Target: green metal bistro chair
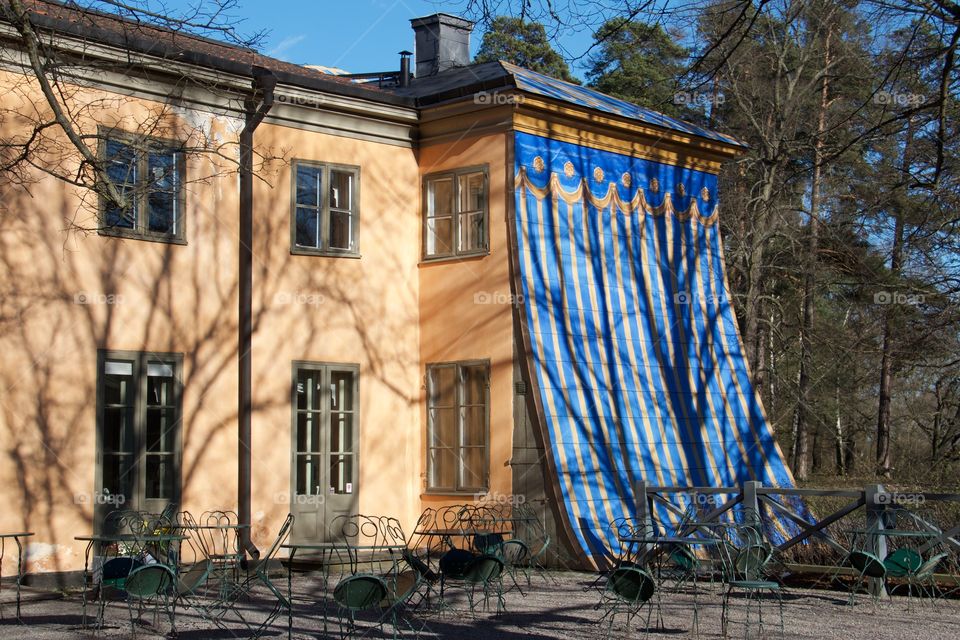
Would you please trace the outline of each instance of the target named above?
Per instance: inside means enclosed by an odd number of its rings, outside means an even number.
[[[853,568],[856,573],[855,580],[851,583],[849,605],[854,606],[857,592],[862,589],[866,590],[871,579],[885,582],[888,574],[886,565],[879,557],[870,551],[860,550],[854,550],[849,553],[846,560],[846,564]],[[880,590],[876,590],[870,594],[875,604],[879,601]]]
[[[774,552],[771,546],[766,542],[757,526],[752,524],[735,524],[723,529],[726,533],[726,544],[720,544],[721,559],[723,567],[723,579],[726,586],[722,601],[721,624],[722,635],[726,637],[730,623],[731,597],[735,591],[740,591],[746,600],[745,635],[749,634],[751,624],[750,613],[753,603],[756,602],[758,630],[762,638],[764,631],[763,608],[763,595],[768,592],[774,595],[778,602],[780,637],[784,636],[783,607],[783,588],[780,582],[771,578],[770,573],[772,568]]]
[[[886,571],[886,575],[890,577],[905,578],[909,575],[917,570],[923,563],[923,559],[921,555],[913,549],[904,547],[896,550],[889,554],[883,561]]]
[[[938,598],[942,594],[937,585],[935,577],[935,572],[938,567],[950,555],[942,552],[930,557],[914,570],[907,574],[908,597],[912,597],[915,587],[919,595],[934,599]]]
[[[255,566],[248,568],[245,574],[237,582],[230,585],[223,595],[210,605],[209,611],[216,612],[212,619],[221,629],[227,629],[224,622],[226,615],[231,612],[251,631],[253,638],[259,638],[276,619],[284,609],[289,610],[291,605],[287,597],[279,587],[273,583],[269,575],[270,566],[275,562],[281,546],[289,536],[294,519],[293,514],[288,514],[281,526],[277,536],[270,548],[256,561]],[[242,602],[252,600],[256,587],[264,587],[269,594],[268,599],[272,605],[265,620],[255,627],[244,618],[241,609]]]
[[[172,604],[174,587],[176,577],[172,569],[163,564],[155,563],[140,566],[132,570],[125,580],[124,588],[127,594],[127,602],[131,625],[131,631],[135,636],[137,624],[142,618],[144,604],[151,602],[154,606],[154,626],[158,620],[159,608],[162,606],[170,622],[170,634],[175,635],[175,616]],[[135,602],[138,614],[135,619],[133,612]]]
[[[381,577],[367,574],[348,575],[334,587],[333,597],[338,606],[338,616],[342,638],[355,637],[357,633],[356,618],[358,613],[369,610],[380,609],[382,603],[388,596],[388,588],[386,582]],[[346,615],[346,624],[343,623]]]
[[[505,608],[502,579],[504,568],[504,562],[498,557],[491,554],[485,554],[473,559],[466,568],[463,578],[467,593],[469,606],[472,614],[476,615],[476,596],[479,590],[483,595],[483,611],[489,611],[489,600],[495,596],[497,601],[496,608],[496,615],[500,614]]]
[[[616,568],[608,575],[601,594],[601,598],[595,608],[605,610],[599,621],[608,620],[606,635],[608,639],[612,636],[613,625],[617,614],[626,614],[626,630],[622,637],[630,637],[629,626],[634,617],[646,606],[648,610],[646,622],[646,634],[649,634],[652,611],[652,601],[657,592],[655,579],[644,570],[637,566],[628,566],[624,565]],[[656,603],[658,614],[658,623],[662,622],[659,598]]]

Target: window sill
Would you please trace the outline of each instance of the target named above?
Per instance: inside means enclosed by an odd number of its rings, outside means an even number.
[[[481,489],[465,491],[445,490],[435,489],[437,490],[427,489],[421,493],[421,498],[426,497],[442,497],[446,496],[453,497],[464,497],[468,496],[475,499],[479,495],[484,495],[488,493],[488,489]]]
[[[440,256],[436,257],[422,258],[420,262],[420,266],[426,266],[439,263],[446,263],[468,261],[478,260],[490,256],[490,250],[484,250],[486,251],[460,254],[448,256]]]
[[[126,230],[98,229],[98,236],[117,238],[159,243],[181,245],[185,247],[188,243],[183,237],[155,235]]]
[[[318,250],[300,247],[291,247],[290,252],[291,255],[296,255],[317,257],[334,258],[361,259],[362,255],[358,252]]]

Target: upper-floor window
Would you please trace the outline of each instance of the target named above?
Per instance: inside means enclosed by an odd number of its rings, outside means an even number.
[[[475,167],[451,172],[431,174],[425,177],[424,258],[428,259],[480,254],[488,251],[488,184],[486,167]]]
[[[152,240],[180,242],[184,240],[183,202],[184,160],[180,145],[172,142],[120,133],[111,132],[106,134],[100,148],[100,156],[109,179],[122,197],[121,203],[103,193],[100,200],[100,233],[107,235],[115,235]]]
[[[296,161],[293,168],[294,179],[294,204],[292,237],[292,252],[331,255],[359,255],[357,237],[359,217],[359,168],[323,163]]]

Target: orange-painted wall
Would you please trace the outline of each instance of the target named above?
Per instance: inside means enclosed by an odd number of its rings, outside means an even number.
[[[28,545],[29,571],[67,571],[82,568],[84,546],[72,538],[92,532],[98,349],[178,352],[183,354],[183,509],[236,509],[237,443],[238,197],[235,164],[205,156],[188,158],[187,179],[217,175],[206,182],[189,182],[186,199],[186,246],[124,239],[65,229],[72,223],[93,228],[95,211],[77,190],[40,173],[29,187],[5,183],[0,224],[0,394],[0,447],[7,461],[0,466],[4,508],[0,512],[0,531],[28,529],[37,532]],[[311,360],[360,364],[360,512],[391,514],[413,523],[420,509],[418,478],[422,464],[421,366],[419,360],[419,178],[415,151],[408,148],[265,124],[256,133],[257,146],[284,157],[261,168],[255,190],[253,390],[253,538],[262,549],[270,543],[288,507],[277,498],[289,494],[291,430],[290,392],[292,360]],[[361,166],[360,260],[290,255],[290,157]],[[131,130],[161,106],[82,89],[76,99],[89,103],[106,98],[100,109],[89,111],[91,128],[98,122]],[[236,141],[239,121],[178,109],[163,117],[176,132],[201,132],[219,142]],[[2,99],[7,107],[31,93],[7,90]],[[0,87],[20,84],[20,78],[0,74]],[[5,137],[20,125],[9,118],[2,125]],[[3,571],[8,575],[16,559],[6,553]]]
[[[508,162],[506,134],[500,133],[423,146],[419,151],[420,175],[486,164],[489,170],[489,255],[484,256],[422,263],[420,267],[420,341],[421,381],[427,364],[463,360],[490,360],[489,492],[496,497],[509,496],[512,489],[512,473],[508,462],[511,458],[513,429],[513,334],[506,219],[508,200],[506,187]],[[425,508],[473,500],[473,495],[437,495],[427,493],[426,446],[421,452],[422,470],[418,488]],[[426,411],[424,402],[421,415],[422,438],[426,439]]]

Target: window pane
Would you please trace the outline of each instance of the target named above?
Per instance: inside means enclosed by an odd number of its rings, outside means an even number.
[[[322,176],[323,167],[317,167],[301,165],[297,165],[296,172],[296,204],[318,208],[321,204],[320,200]]]
[[[353,414],[335,412],[331,414],[330,423],[330,453],[347,453],[352,452],[352,436]]]
[[[486,483],[485,456],[485,449],[480,447],[472,447],[462,449],[462,453],[459,483],[460,488],[477,488],[484,487]]]
[[[349,211],[353,211],[353,181],[354,177],[352,173],[334,170],[330,171],[330,197],[329,206],[334,209]]]
[[[104,451],[123,452],[133,452],[132,435],[132,425],[133,413],[132,408],[120,407],[106,407],[103,411],[103,427],[101,447]]]
[[[428,209],[427,213],[428,217],[449,216],[453,211],[453,182],[452,178],[443,178],[428,181]]]
[[[330,473],[329,478],[330,484],[330,488],[333,489],[332,493],[341,494],[347,493],[347,484],[352,482],[353,455],[330,456]]]
[[[431,449],[429,461],[430,465],[430,486],[434,488],[443,488],[452,489],[456,487],[456,462],[454,453],[452,449]]]
[[[297,451],[304,453],[318,453],[321,451],[320,436],[321,414],[318,412],[298,412],[297,417]]]
[[[147,421],[146,448],[148,452],[173,452],[175,431],[177,423],[175,412],[170,409],[148,408]]]
[[[486,409],[483,407],[466,407],[461,410],[463,419],[463,445],[484,445],[486,436],[486,427],[485,423]]]
[[[352,248],[351,235],[352,217],[350,212],[344,211],[331,210],[329,216],[329,246],[332,248],[348,250]]]
[[[135,225],[137,208],[134,189],[131,187],[119,185],[119,190],[127,205],[122,208],[111,202],[107,203],[104,210],[104,223],[106,227],[115,227],[132,229]]]
[[[168,365],[156,364],[158,365],[148,365],[147,394],[147,406],[173,406],[175,401],[174,394],[174,388],[175,380],[173,377],[173,369]],[[156,375],[151,374],[151,370]]]
[[[484,209],[485,203],[484,175],[482,172],[460,175],[459,178],[460,212],[477,211]]]
[[[354,411],[353,389],[354,375],[352,372],[339,371],[332,371],[330,388],[331,396],[331,410],[344,411]]]
[[[457,411],[451,408],[449,409],[432,409],[430,412],[432,432],[430,446],[456,447],[459,443],[459,439],[457,429]]]
[[[131,487],[132,474],[130,474],[128,462],[132,460],[132,456],[126,456],[104,453],[102,460],[102,492],[117,496],[124,496],[127,503],[132,496]]]
[[[174,495],[175,468],[173,455],[165,454],[147,454],[146,459],[145,495],[146,499],[172,499]]]
[[[452,407],[456,405],[456,395],[455,391],[456,377],[457,370],[455,366],[438,366],[428,368],[428,385],[429,403],[431,407]]]
[[[460,214],[459,225],[460,236],[459,241],[459,246],[461,251],[466,251],[479,250],[485,248],[484,227],[483,214],[479,213]]]
[[[104,401],[108,404],[114,404],[131,405],[133,401],[132,392],[132,363],[128,362],[106,361],[104,368]]]
[[[177,233],[177,221],[176,200],[174,192],[158,191],[149,191],[148,196],[148,230],[152,232],[173,235]]]
[[[427,235],[426,239],[427,245],[426,251],[428,256],[439,255],[446,255],[452,253],[452,230],[453,232],[452,218],[446,217],[444,218],[427,219]]]
[[[485,366],[464,366],[460,368],[463,388],[463,404],[468,405],[473,405],[484,404],[486,401],[486,387],[487,371]]]
[[[107,140],[105,152],[106,170],[109,178],[116,184],[135,184],[137,179],[136,154],[132,146],[117,140]]]
[[[297,476],[296,483],[296,492],[300,495],[322,495],[320,484],[320,455],[298,455],[296,469]]]
[[[297,408],[301,410],[320,410],[321,370],[299,369],[297,373]]]
[[[319,210],[317,209],[298,207],[296,211],[296,244],[299,246],[319,248],[320,244],[319,231]]]

